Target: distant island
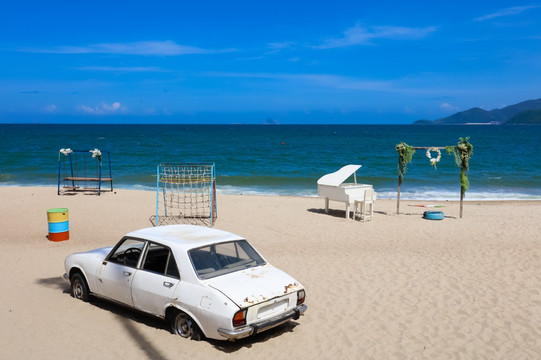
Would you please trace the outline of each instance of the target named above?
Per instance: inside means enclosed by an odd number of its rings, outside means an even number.
[[[464,111],[456,113],[450,116],[432,121],[430,120],[419,120],[412,123],[415,125],[510,125],[533,124],[541,124],[541,99],[529,100],[500,109],[496,109],[488,111],[477,107]]]

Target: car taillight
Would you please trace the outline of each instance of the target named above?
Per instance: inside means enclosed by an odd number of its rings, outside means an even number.
[[[300,305],[304,303],[305,299],[305,290],[301,290],[297,292],[297,305]]]
[[[246,323],[246,314],[247,310],[246,309],[242,309],[244,310],[241,310],[236,313],[235,314],[233,318],[233,326],[238,326],[245,325]]]

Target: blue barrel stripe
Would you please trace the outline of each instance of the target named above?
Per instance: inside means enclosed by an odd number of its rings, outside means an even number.
[[[69,221],[65,221],[63,222],[49,222],[48,225],[49,233],[56,233],[69,231]]]

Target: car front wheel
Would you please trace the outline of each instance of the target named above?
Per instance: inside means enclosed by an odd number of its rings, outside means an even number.
[[[191,338],[192,340],[199,341],[202,337],[202,333],[198,326],[193,319],[186,314],[181,312],[177,312],[171,319],[171,323],[173,332],[178,335],[184,338]]]
[[[82,300],[86,302],[90,300],[90,295],[88,287],[86,283],[86,281],[82,275],[78,273],[77,273],[72,276],[71,281],[71,295],[77,299],[78,299]]]

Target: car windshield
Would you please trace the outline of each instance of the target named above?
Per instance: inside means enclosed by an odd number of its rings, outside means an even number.
[[[202,279],[207,279],[252,267],[263,265],[265,262],[249,243],[245,240],[239,240],[237,241],[214,244],[207,246],[190,250],[189,255],[197,275]]]

